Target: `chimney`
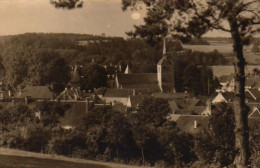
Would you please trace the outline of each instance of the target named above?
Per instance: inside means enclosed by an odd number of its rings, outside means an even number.
[[[88,113],[89,107],[89,100],[90,99],[86,98],[86,113]]]
[[[11,90],[8,90],[8,96],[11,97],[12,97],[12,95]]]
[[[120,74],[122,71],[122,67],[123,66],[119,65],[119,70]]]
[[[25,104],[28,104],[28,98],[29,97],[25,96]]]
[[[198,121],[194,120],[194,129],[198,128],[197,127],[197,122]]]
[[[212,107],[211,100],[209,98],[207,101],[206,107],[207,105],[206,109],[207,111],[207,115],[211,115],[211,105]]]
[[[136,95],[136,92],[134,88],[133,91],[133,96]]]

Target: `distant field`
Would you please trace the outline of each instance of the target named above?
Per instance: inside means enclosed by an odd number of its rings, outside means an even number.
[[[208,52],[213,52],[215,49],[219,51],[218,52],[222,53],[225,57],[229,57],[234,55],[232,55],[233,51],[233,45],[230,43],[211,43],[211,45],[183,45],[183,48],[193,50],[191,51]],[[255,65],[259,65],[260,63],[260,54],[252,53],[251,50],[252,46],[244,46],[244,56],[248,64]]]
[[[93,164],[80,163],[76,163],[65,161],[49,159],[43,159],[30,157],[14,156],[10,156],[0,155],[0,168],[110,168],[106,166],[97,165]]]

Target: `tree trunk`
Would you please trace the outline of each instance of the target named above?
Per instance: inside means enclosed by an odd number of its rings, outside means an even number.
[[[247,108],[245,102],[245,60],[243,54],[243,44],[237,27],[238,27],[236,22],[232,22],[230,25],[231,27],[233,42],[233,46],[235,58],[234,67],[235,65],[235,97],[234,102],[235,124],[235,140],[236,154],[234,162],[237,168],[245,168],[248,166],[249,162],[249,139],[248,118],[248,113]]]
[[[145,163],[144,152],[144,151],[143,147],[141,147],[142,160],[144,166]]]
[[[118,146],[116,152],[117,158],[117,162],[119,162],[119,151]]]

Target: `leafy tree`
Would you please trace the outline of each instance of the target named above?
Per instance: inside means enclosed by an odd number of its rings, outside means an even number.
[[[83,78],[82,81],[82,88],[88,90],[93,90],[95,88],[105,87],[107,84],[107,77],[106,70],[102,67],[94,63],[95,64],[92,64],[83,68],[82,73]]]
[[[36,152],[44,152],[50,138],[50,132],[47,132],[49,131],[42,126],[44,125],[34,123],[32,124],[30,124],[25,127],[26,131],[26,134],[24,140],[24,145],[26,150]]]
[[[46,101],[42,101],[44,102],[38,102],[36,107],[40,112],[40,120],[43,125],[43,126],[47,127],[51,127],[52,128],[56,126],[60,121],[60,117],[62,117],[65,113],[65,107],[58,103]]]
[[[114,112],[108,122],[106,127],[107,131],[106,141],[114,148],[116,149],[116,156],[118,161],[119,159],[119,150],[122,149],[126,148],[127,145],[129,145],[132,138],[131,126],[126,117],[122,113],[118,112]]]
[[[65,7],[69,9],[76,8],[74,7],[78,8],[82,7],[83,3],[83,1],[81,0],[50,0],[51,3],[55,5],[55,7],[59,8],[63,8]]]
[[[194,64],[190,64],[186,66],[183,73],[183,82],[184,86],[189,91],[193,93],[193,95],[198,95],[201,87],[201,81],[200,83],[201,76],[199,68],[197,68]]]
[[[144,99],[142,103],[142,106],[138,109],[136,113],[133,113],[130,118],[132,127],[133,136],[136,143],[140,149],[141,151],[141,155],[143,164],[145,164],[145,154],[149,157],[154,161],[160,157],[161,152],[162,152],[156,137],[157,133],[156,128],[161,127],[167,120],[167,116],[170,112],[171,111],[169,107],[169,105],[167,101],[163,99],[158,99],[150,98],[148,99]],[[148,150],[147,151],[152,148],[153,152],[147,152],[144,150]],[[152,154],[156,156],[155,159],[152,155]]]
[[[251,157],[252,167],[259,167],[260,165],[260,152],[259,154],[260,148],[260,128],[259,119],[257,118],[250,118],[249,127],[250,125],[250,145]]]
[[[248,165],[249,153],[249,141],[247,115],[245,100],[245,93],[244,89],[245,85],[245,69],[244,71],[245,61],[243,51],[244,45],[248,44],[252,35],[260,31],[258,26],[260,23],[259,11],[260,7],[260,1],[256,0],[206,0],[201,1],[193,0],[184,1],[180,0],[171,0],[167,1],[161,0],[156,1],[138,0],[122,0],[123,8],[124,10],[131,6],[135,7],[141,4],[147,5],[147,15],[144,19],[145,25],[135,26],[136,30],[130,34],[136,36],[140,36],[152,42],[160,40],[160,37],[169,34],[175,37],[179,37],[183,39],[189,39],[193,36],[199,37],[211,30],[221,30],[230,34],[232,38],[235,64],[235,98],[234,105],[236,124],[236,142],[237,154],[234,161],[237,167],[245,167]]]
[[[212,114],[210,118],[209,127],[206,131],[201,133],[202,134],[197,135],[196,140],[195,150],[196,154],[200,161],[211,163],[215,163],[213,162],[219,163],[222,167],[232,164],[236,152],[235,145],[235,136],[234,129],[235,125],[234,110],[227,104],[223,103],[217,105],[212,108]]]
[[[163,156],[164,161],[168,164],[167,167],[169,167],[173,165],[176,167],[185,167],[185,165],[195,160],[196,158],[194,152],[193,153],[194,141],[192,135],[181,132],[176,126],[176,122],[169,121],[165,123],[164,122],[163,126],[158,129],[158,140],[163,149]]]
[[[3,63],[5,67],[6,71],[6,82],[10,84],[11,86],[15,88],[18,86],[24,86],[28,84],[31,85],[45,85],[47,84],[55,86],[61,84],[65,85],[69,79],[67,65],[64,59],[60,57],[57,52],[41,49],[30,49],[22,47],[12,46],[4,51],[3,58]]]

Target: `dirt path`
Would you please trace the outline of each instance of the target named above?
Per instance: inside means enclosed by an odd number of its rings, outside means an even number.
[[[30,152],[18,150],[5,148],[0,148],[0,154],[2,155],[11,156],[15,156],[30,157],[44,159],[50,159],[64,161],[72,162],[77,163],[82,163],[99,165],[106,166],[113,168],[140,168],[140,167],[125,165],[118,164],[114,163],[105,162],[86,160],[82,159],[70,158],[62,156],[52,155],[43,154]]]

